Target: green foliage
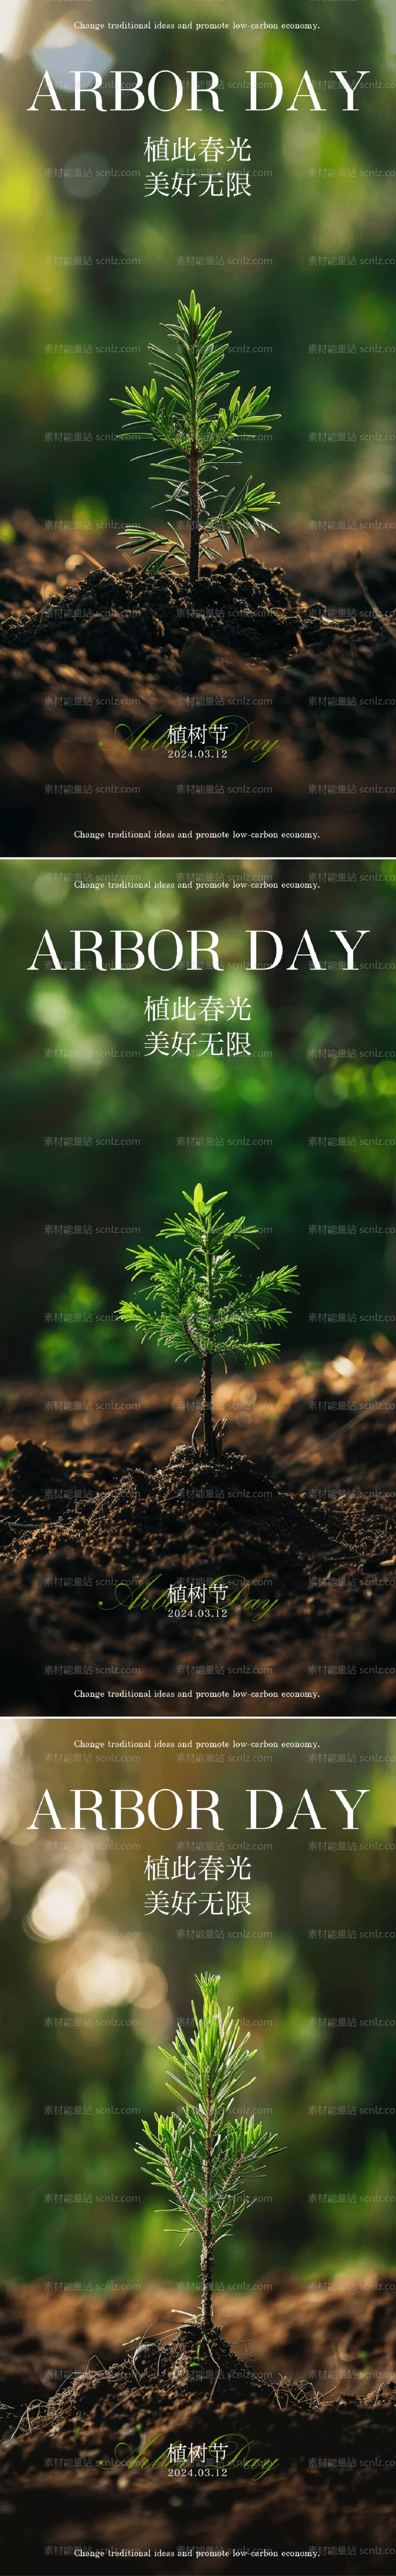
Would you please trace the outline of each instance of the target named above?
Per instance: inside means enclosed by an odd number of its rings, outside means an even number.
[[[222,316],[212,307],[204,317],[192,289],[188,307],[179,300],[177,324],[165,325],[171,349],[148,344],[159,362],[164,391],[158,394],[155,376],[140,394],[135,387],[127,387],[128,402],[120,405],[135,438],[147,433],[150,443],[150,456],[156,458],[153,477],[159,482],[169,530],[167,537],[132,524],[120,542],[146,558],[146,567],[152,569],[157,559],[189,565],[191,581],[198,577],[200,552],[211,562],[215,562],[214,543],[218,539],[228,554],[230,538],[246,557],[246,533],[256,535],[269,524],[263,513],[276,496],[248,478],[239,494],[226,487],[215,507],[219,460],[242,453],[241,440],[269,431],[274,415],[265,417],[270,387],[258,394],[254,385],[241,403],[239,383],[235,386],[226,409],[223,396],[238,371],[224,367],[230,333],[217,330]],[[131,436],[129,427],[119,433],[121,439]]]
[[[274,1291],[298,1293],[296,1268],[283,1267],[273,1272],[260,1272],[252,1288],[246,1288],[241,1281],[239,1267],[229,1246],[233,1239],[254,1243],[258,1230],[256,1226],[247,1226],[244,1215],[226,1222],[221,1204],[228,1194],[224,1190],[205,1201],[201,1183],[196,1185],[193,1196],[182,1191],[190,1212],[186,1219],[176,1213],[160,1228],[160,1237],[182,1239],[184,1251],[175,1261],[151,1248],[138,1247],[127,1267],[132,1270],[132,1279],[145,1278],[154,1311],[133,1301],[122,1300],[119,1311],[121,1320],[130,1322],[144,1341],[155,1339],[187,1361],[193,1351],[203,1360],[206,1354],[221,1356],[226,1367],[225,1353],[237,1353],[263,1365],[275,1356],[279,1346],[265,1337],[268,1324],[285,1325],[288,1309],[273,1303]]]
[[[104,1294],[84,1275],[76,1273],[60,1292],[56,1315],[55,1327],[47,1329],[37,1337],[37,1351],[41,1373],[44,1377],[55,1378],[63,1374],[80,1374],[90,1368],[116,1374],[121,1366],[118,1331],[112,1321],[103,1319],[101,1311],[105,1303]]]
[[[256,2052],[249,2049],[229,2006],[223,2019],[218,2001],[219,1975],[203,1973],[196,1980],[204,2003],[200,2020],[193,2001],[194,2034],[191,2046],[179,2024],[171,2053],[160,2051],[166,2058],[168,2087],[175,2091],[183,2106],[180,2114],[155,2114],[156,2133],[145,2119],[142,2124],[149,2146],[138,2145],[137,2151],[154,2186],[166,2191],[171,2203],[183,2217],[183,2239],[197,2231],[202,2245],[203,2312],[209,2282],[209,2312],[213,2254],[216,2244],[231,2233],[235,2222],[252,2202],[244,2184],[262,2173],[268,2155],[277,2152],[275,2136],[251,2117],[230,2118],[234,2095],[255,2079],[247,2071]]]

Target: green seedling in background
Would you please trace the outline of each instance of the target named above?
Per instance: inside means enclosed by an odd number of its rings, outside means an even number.
[[[201,2326],[206,2334],[213,2323],[212,2288],[214,2253],[218,2243],[233,2232],[235,2222],[252,2202],[244,2183],[262,2173],[268,2155],[278,2151],[274,2134],[264,2131],[261,2121],[255,2125],[253,2117],[230,2118],[234,2096],[255,2080],[246,2073],[255,2052],[247,2047],[248,2034],[241,2039],[239,2025],[228,2006],[223,2019],[218,2001],[219,1975],[202,1973],[196,1980],[204,2003],[200,2020],[192,2001],[195,2029],[191,2046],[179,2024],[170,2054],[161,2050],[167,2062],[167,2086],[177,2094],[182,2107],[180,2113],[155,2114],[157,2135],[145,2120],[142,2125],[150,2145],[137,2148],[153,2185],[168,2192],[172,2204],[183,2213],[183,2240],[195,2231],[201,2239]]]
[[[260,1273],[251,1288],[245,1287],[229,1243],[238,1236],[245,1243],[255,1242],[258,1228],[246,1225],[244,1216],[226,1221],[221,1203],[228,1194],[223,1191],[205,1202],[201,1183],[196,1185],[193,1197],[183,1190],[189,1212],[185,1220],[176,1213],[165,1221],[158,1237],[182,1239],[183,1253],[174,1261],[154,1248],[138,1247],[127,1267],[132,1271],[132,1282],[145,1277],[149,1302],[146,1309],[133,1301],[120,1301],[119,1319],[131,1323],[143,1342],[154,1339],[165,1349],[175,1349],[178,1358],[199,1358],[201,1367],[201,1411],[191,1439],[194,1450],[200,1428],[204,1456],[213,1459],[220,1445],[224,1423],[214,1427],[212,1409],[212,1366],[214,1357],[220,1356],[226,1369],[226,1353],[264,1365],[278,1355],[279,1345],[265,1339],[268,1324],[285,1325],[288,1309],[273,1303],[273,1291],[297,1293],[299,1284],[295,1267]]]
[[[218,332],[221,315],[212,307],[204,317],[192,289],[189,306],[179,301],[177,323],[165,325],[170,344],[169,351],[150,343],[165,390],[159,394],[155,376],[141,394],[133,387],[125,389],[128,399],[119,404],[134,436],[149,434],[151,457],[155,457],[154,478],[159,480],[169,533],[165,535],[134,524],[125,530],[121,543],[146,559],[146,568],[151,570],[156,561],[176,560],[189,575],[192,587],[198,582],[201,554],[211,563],[215,562],[214,541],[219,540],[228,554],[230,538],[246,557],[245,534],[256,535],[270,524],[262,515],[269,503],[275,503],[275,494],[247,478],[239,495],[225,487],[220,497],[218,471],[222,459],[241,455],[244,436],[252,439],[269,430],[278,414],[264,416],[271,387],[258,394],[253,386],[241,403],[238,383],[226,409],[223,395],[239,371],[223,367],[231,332]],[[122,439],[130,435],[129,426],[119,434]]]

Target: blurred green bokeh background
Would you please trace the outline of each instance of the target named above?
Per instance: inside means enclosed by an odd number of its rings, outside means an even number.
[[[2,1184],[7,1217],[7,1249],[2,1278],[2,1374],[68,1378],[88,1373],[94,1379],[144,1366],[146,1376],[165,1365],[152,1345],[148,1362],[127,1328],[112,1320],[126,1288],[127,1245],[152,1240],[164,1217],[201,1178],[207,1195],[227,1188],[230,1210],[257,1225],[263,1267],[296,1262],[302,1286],[281,1345],[283,1353],[336,1351],[355,1338],[394,1343],[396,1267],[395,1136],[396,1093],[394,940],[396,867],[317,869],[304,860],[301,891],[278,860],[203,869],[152,861],[125,871],[115,862],[94,870],[6,861],[1,884],[3,1117]],[[199,1011],[213,981],[224,1004],[238,990],[251,998],[251,1057],[224,1058],[145,1055],[147,995],[188,995]],[[27,973],[47,925],[64,962],[73,958],[72,931],[99,928],[110,968],[110,928],[141,930],[146,963],[141,973]],[[285,952],[280,970],[241,981],[241,960],[249,956],[247,930],[261,925],[281,932]],[[224,972],[216,978],[187,974],[190,926],[217,929]],[[165,981],[147,963],[147,939],[164,923],[184,939],[183,965]],[[335,922],[353,940],[367,927],[360,972],[347,973],[334,940]],[[294,975],[287,970],[307,925],[329,972],[317,975],[303,959]],[[250,1278],[255,1253],[245,1255]]]
[[[146,485],[142,471],[131,475],[129,447],[115,445],[118,423],[109,398],[147,376],[149,342],[193,283],[203,302],[220,303],[242,385],[272,383],[272,404],[282,416],[265,448],[264,472],[280,498],[279,529],[330,512],[357,523],[391,502],[394,448],[391,396],[393,316],[393,88],[388,11],[367,0],[349,7],[347,30],[342,0],[323,0],[320,23],[301,33],[291,19],[270,31],[213,23],[211,11],[201,14],[200,37],[184,32],[178,0],[167,38],[153,27],[135,34],[78,35],[73,13],[6,0],[1,85],[1,247],[0,330],[3,421],[3,514],[26,504],[41,516],[94,527],[140,515]],[[187,166],[171,160],[179,135],[202,143],[214,126],[224,146],[239,133],[251,142],[251,198],[145,194],[147,135],[167,134],[173,175]],[[203,61],[218,73],[222,117],[188,114],[188,70]],[[70,113],[69,66],[103,68],[106,121],[86,96],[82,121]],[[115,88],[105,79],[109,63],[141,72],[146,103],[142,114],[111,114]],[[148,79],[163,60],[184,79],[184,101],[174,114],[157,115],[147,102]],[[284,100],[267,118],[247,116],[250,68],[279,72]],[[57,86],[64,121],[47,100],[30,115],[46,61]],[[360,85],[353,117],[333,73],[337,64],[353,84],[362,65],[371,76]],[[292,116],[288,111],[307,65],[323,112],[319,116],[306,93]],[[273,82],[257,99],[272,108]],[[59,17],[68,31],[60,46]]]
[[[1,2122],[0,2264],[3,2278],[25,2280],[39,2275],[81,2288],[143,2283],[152,2276],[194,2286],[199,2272],[194,2248],[180,2250],[179,2231],[146,2183],[133,2149],[143,2116],[168,2105],[159,2046],[171,2042],[178,2018],[189,2019],[196,1969],[221,1968],[223,2002],[231,2001],[257,2049],[255,2103],[278,2134],[283,2153],[270,2163],[257,2206],[219,2252],[217,2286],[247,2287],[280,2266],[302,2275],[383,2272],[393,2261],[396,2195],[394,1930],[395,1728],[385,1723],[326,1721],[315,1752],[315,1726],[297,1722],[285,1747],[282,1726],[260,1724],[262,1755],[253,1748],[251,1727],[226,1727],[208,1720],[205,1747],[216,1736],[216,1749],[199,1751],[190,1735],[167,1725],[166,1749],[154,1751],[155,1728],[140,1728],[136,1752],[117,1752],[119,1725],[91,1729],[95,1751],[79,1753],[77,1721],[3,1720],[0,1742],[3,2081]],[[101,1789],[105,1820],[113,1818],[112,1784],[142,1791],[145,1818],[152,1787],[175,1782],[184,1803],[191,1784],[219,1789],[223,1857],[243,1847],[244,1781],[275,1786],[285,1802],[282,1823],[260,1852],[260,1834],[252,1837],[252,1911],[241,1938],[228,1937],[227,1923],[198,1921],[144,1914],[146,1852],[162,1845],[147,1821],[133,1841],[127,1831],[109,1843],[92,1828],[76,1836],[27,1832],[46,1787],[63,1822],[74,1815],[72,1791]],[[359,1834],[343,1833],[344,1812],[328,1795],[341,1785],[353,1804],[364,1787]],[[306,1787],[327,1834],[319,1836],[306,1818],[287,1839],[284,1832]],[[217,1840],[204,1832],[184,1846],[203,1853]],[[164,1848],[183,1847],[189,1800],[182,1824]]]

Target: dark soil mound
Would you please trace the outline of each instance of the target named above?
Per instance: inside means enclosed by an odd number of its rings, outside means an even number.
[[[33,617],[7,617],[0,624],[1,643],[37,641],[70,624],[86,641],[93,661],[104,661],[110,649],[120,648],[136,661],[136,647],[143,660],[175,646],[185,659],[187,684],[190,664],[201,638],[224,643],[252,659],[263,656],[271,642],[286,659],[296,643],[302,620],[317,640],[326,614],[323,602],[309,607],[285,582],[281,568],[268,569],[254,558],[232,568],[205,570],[193,592],[187,579],[158,570],[152,576],[133,568],[118,573],[92,570],[77,588],[72,584],[45,601]]]
[[[135,2427],[140,2434],[181,2399],[211,2398],[217,2391],[220,2399],[254,2395],[262,2389],[262,2374],[247,2367],[214,2325],[208,2335],[193,2321],[178,2330],[170,2342],[162,2342],[158,2335],[137,2336],[121,2361],[105,2366],[95,2354],[85,2370],[62,2381],[45,2403],[33,2396],[19,2421],[14,2413],[12,2438],[21,2444],[23,2471],[25,2441],[37,2467],[41,2464],[50,2434],[68,2443],[72,2426],[84,2419],[84,2429],[118,2440],[121,2429],[133,2438]],[[318,2403],[312,2390],[312,2405]],[[29,2448],[32,2435],[35,2449]]]
[[[244,2362],[234,2351],[214,2324],[206,2334],[196,2320],[180,2328],[169,2343],[151,2332],[135,2337],[122,2360],[106,2364],[94,2353],[86,2368],[62,2379],[48,2399],[39,2400],[33,2393],[19,2420],[16,2409],[5,2405],[1,2410],[0,2474],[29,2478],[48,2465],[48,2442],[55,2441],[59,2454],[82,2434],[84,2450],[89,2449],[91,2466],[100,2456],[104,2440],[114,2448],[113,2466],[119,2475],[120,2460],[115,2447],[124,2442],[130,2470],[139,2466],[141,2455],[146,2456],[148,2440],[161,2434],[161,2421],[182,2405],[192,2407],[192,2441],[197,2430],[197,2407],[210,2426],[208,2410],[216,2396],[215,2423],[218,2409],[236,2408],[254,2419],[256,2432],[266,2413],[317,2416],[324,2405],[313,2379],[273,2375]],[[396,2381],[381,2384],[375,2400],[390,2409],[396,2404]],[[360,2400],[339,2397],[338,2406],[356,2414]],[[192,2465],[198,2475],[198,2458]]]
[[[66,1540],[100,1566],[119,1571],[136,1560],[149,1566],[153,1545],[159,1562],[197,1563],[197,1540],[200,1553],[215,1563],[226,1549],[249,1572],[262,1570],[263,1563],[297,1582],[306,1581],[307,1554],[324,1551],[326,1541],[319,1517],[316,1525],[307,1511],[255,1461],[232,1449],[212,1460],[196,1456],[188,1443],[175,1447],[165,1467],[152,1470],[135,1465],[108,1483],[73,1486],[62,1467],[55,1478],[56,1460],[27,1442],[4,1478],[0,1504],[0,1555],[14,1561],[42,1552],[63,1549]]]

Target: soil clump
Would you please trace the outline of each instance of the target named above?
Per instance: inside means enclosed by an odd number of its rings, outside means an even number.
[[[41,1452],[36,1444],[26,1443],[4,1477],[0,1505],[0,1553],[16,1561],[47,1549],[58,1552],[67,1540],[109,1571],[137,1560],[149,1567],[153,1538],[161,1561],[180,1562],[181,1546],[185,1555],[186,1532],[196,1547],[197,1534],[211,1557],[219,1542],[238,1544],[238,1559],[247,1572],[261,1569],[264,1548],[266,1561],[279,1565],[281,1559],[305,1585],[308,1548],[319,1551],[324,1542],[319,1520],[316,1525],[303,1503],[288,1493],[286,1485],[277,1486],[259,1463],[232,1449],[214,1460],[196,1457],[187,1443],[178,1444],[163,1469],[133,1463],[109,1485],[106,1480],[96,1493],[92,1480],[75,1488],[50,1451]]]
[[[270,569],[252,557],[231,568],[206,569],[193,591],[187,579],[158,569],[151,576],[135,568],[117,572],[94,569],[86,573],[78,588],[67,585],[27,615],[3,617],[0,629],[1,643],[39,641],[69,625],[87,640],[93,661],[101,660],[109,650],[109,624],[112,631],[112,644],[136,659],[136,647],[143,656],[165,654],[168,648],[186,649],[187,667],[193,639],[207,637],[253,657],[264,655],[270,641],[286,657],[295,644],[301,619],[316,633],[326,616],[325,603],[317,602],[310,609],[285,582],[282,566]]]

